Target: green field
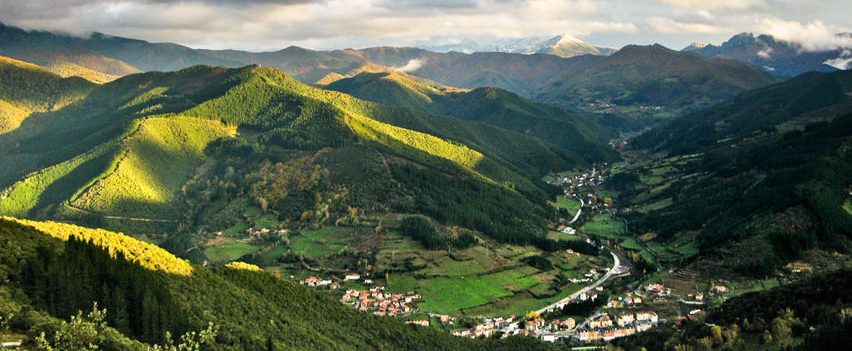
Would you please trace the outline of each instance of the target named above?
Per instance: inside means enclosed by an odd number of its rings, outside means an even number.
[[[416,291],[418,287],[418,283],[417,279],[413,276],[408,274],[402,274],[394,273],[387,276],[387,286],[389,291],[393,293],[405,293],[409,292]]]
[[[497,299],[513,295],[513,291],[516,291],[531,287],[540,282],[535,277],[527,276],[517,270],[507,270],[501,272],[475,277],[463,278],[459,277],[449,278],[431,278],[418,281],[419,290],[424,299],[420,306],[422,311],[457,315],[463,309],[486,304]]]
[[[636,211],[643,213],[648,213],[646,212],[658,210],[670,206],[673,202],[672,198],[664,198],[666,199],[659,200],[637,208]]]
[[[567,196],[558,195],[555,202],[551,203],[556,207],[566,209],[570,213],[574,214],[578,211],[581,205],[579,201],[566,197]]]
[[[629,237],[623,240],[620,244],[622,248],[626,249],[630,249],[640,251],[645,249],[638,243],[638,242],[635,238]]]
[[[270,228],[274,227],[277,223],[277,216],[271,214],[267,214],[259,217],[255,218],[256,227],[261,228]]]
[[[495,301],[488,304],[462,310],[466,316],[476,317],[479,316],[508,316],[513,315],[520,316],[532,311],[537,310],[561,299],[581,289],[584,286],[580,284],[567,284],[558,294],[548,297],[540,298],[536,297],[529,293],[521,293],[511,297]]]
[[[294,252],[316,258],[327,256],[338,252],[351,243],[355,232],[354,228],[345,227],[325,226],[318,230],[304,230],[298,235],[291,237],[291,245]]]
[[[412,272],[387,274],[386,280],[389,291],[400,293],[414,291],[422,295],[424,300],[417,306],[423,312],[470,316],[519,314],[540,308],[574,291],[576,287],[571,284],[553,287],[557,275],[561,273],[568,277],[582,278],[582,273],[593,267],[598,268],[604,263],[587,256],[558,252],[548,254],[532,247],[499,244],[495,245],[478,245],[468,249],[455,251],[450,255],[444,250],[424,250],[409,239],[391,233],[381,246],[376,263],[378,269],[403,268],[398,263],[407,261],[418,267]],[[541,271],[524,263],[523,259],[532,255],[546,255],[555,268],[548,271]],[[390,263],[391,258],[397,262],[396,267]],[[570,240],[581,240],[574,235]]]
[[[596,215],[591,221],[584,224],[580,229],[582,232],[606,238],[616,238],[620,236],[624,233],[624,224],[619,220],[613,218],[609,213]]]
[[[556,231],[550,231],[546,234],[549,239],[563,241],[580,241],[585,240],[580,236],[575,234],[575,235],[568,234]]]
[[[480,246],[474,246],[474,247],[455,253],[454,257],[444,256],[434,260],[431,266],[422,271],[427,275],[462,276],[480,274],[501,268],[501,264],[497,261],[498,257],[494,256],[487,248]]]
[[[226,238],[223,243],[213,246],[207,247],[204,251],[208,259],[213,263],[226,263],[237,259],[244,255],[253,253],[259,251],[260,248],[249,243],[231,238]]]
[[[225,234],[230,235],[238,235],[243,233],[250,227],[247,223],[240,221],[225,230],[224,231]]]

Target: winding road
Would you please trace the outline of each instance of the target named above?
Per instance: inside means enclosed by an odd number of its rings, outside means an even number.
[[[603,284],[614,275],[621,273],[621,267],[620,260],[617,254],[610,249],[609,250],[614,260],[612,268],[602,277],[594,283],[554,303],[536,311],[536,312],[540,314],[551,311],[556,308],[560,307],[575,299],[582,294],[586,293]]]

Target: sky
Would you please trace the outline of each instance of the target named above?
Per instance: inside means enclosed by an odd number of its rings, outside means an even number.
[[[629,44],[661,44],[678,50],[693,42],[720,43],[737,33],[747,32],[771,34],[781,39],[802,43],[808,51],[852,46],[852,39],[838,39],[834,33],[852,32],[852,0],[803,1],[783,0],[348,0],[199,0],[178,1],[158,0],[0,0],[0,22],[28,29],[60,31],[76,35],[86,35],[94,31],[156,42],[173,42],[196,48],[272,51],[293,45],[314,49],[359,48],[384,45],[404,46],[422,43],[442,44],[458,40],[533,37],[568,34],[599,45],[617,48]]]

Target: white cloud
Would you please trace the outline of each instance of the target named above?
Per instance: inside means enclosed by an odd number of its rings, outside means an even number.
[[[678,7],[696,10],[710,11],[715,10],[742,10],[758,8],[767,8],[768,6],[764,0],[658,0],[658,2]]]
[[[649,24],[655,31],[662,33],[696,33],[709,34],[730,32],[730,29],[703,23],[690,23],[676,21],[668,18],[660,17],[654,17],[650,19]]]
[[[411,73],[416,71],[420,69],[425,62],[423,59],[412,59],[404,65],[400,67],[394,67],[393,69],[397,71],[408,73]]]
[[[843,50],[842,54],[838,57],[834,59],[828,60],[824,63],[830,66],[840,69],[844,70],[848,69],[852,69],[852,50]]]
[[[178,0],[0,0],[0,21],[25,28],[55,30],[83,34],[93,31],[146,40],[175,42],[193,47],[217,49],[276,50],[291,45],[320,49],[385,45],[401,46],[441,38],[473,39],[482,37],[507,38],[536,37],[569,34],[599,45],[617,47],[627,44],[647,44],[658,42],[671,47],[685,46],[694,41],[720,42],[741,31],[765,32],[764,27],[783,33],[765,19],[784,19],[807,27],[815,19],[820,19],[829,33],[839,28],[829,24],[848,24],[847,14],[852,13],[852,2],[845,0],[823,0],[806,4],[792,0]],[[821,39],[815,47],[826,47],[826,41]]]
[[[802,46],[802,49],[808,51],[822,51],[831,50],[839,48],[852,48],[852,38],[845,36],[837,36],[843,29],[829,26],[818,20],[806,23],[779,19],[774,17],[765,17],[757,20],[755,27],[756,32],[769,34],[778,39],[796,43]]]

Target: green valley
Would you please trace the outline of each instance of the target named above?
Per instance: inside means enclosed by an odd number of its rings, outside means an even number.
[[[649,29],[671,44],[686,38],[680,32],[712,34],[745,18],[763,18],[756,26],[778,28],[801,24],[784,20],[772,27],[765,11],[783,13],[788,7],[697,5],[696,22],[722,18],[724,10],[738,12],[718,27],[690,22],[685,8],[673,10],[671,19],[653,11],[680,6],[671,2],[648,3],[625,24],[616,16],[579,21],[556,8],[592,17],[634,9],[637,5],[486,2],[440,4],[436,1],[340,3],[91,1],[70,4],[36,1],[1,6],[0,41],[0,348],[39,351],[421,350],[794,351],[839,349],[848,344],[850,270],[852,265],[852,75],[847,67],[849,34],[832,34],[843,27],[818,21],[789,33],[824,36],[819,40],[741,33],[721,46],[694,44],[678,52],[659,44],[608,49],[566,35],[515,38],[551,26],[595,27],[589,37],[650,42]],[[295,44],[358,47],[387,41],[415,46],[328,50],[271,47],[285,39]],[[154,38],[176,38],[182,43],[152,42],[86,31],[113,27]],[[443,26],[483,37],[443,38]],[[517,19],[541,21],[514,31]],[[68,32],[42,32],[45,22]],[[497,30],[512,37],[490,39],[488,31]],[[72,22],[86,13],[86,29]],[[235,45],[257,51],[221,49]],[[321,26],[305,20],[322,16]]]

